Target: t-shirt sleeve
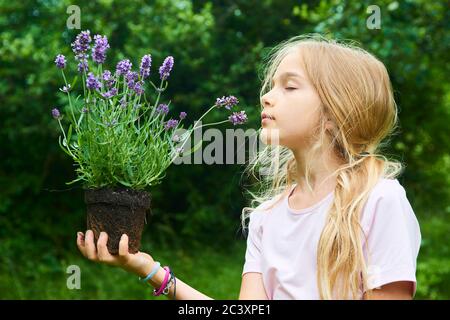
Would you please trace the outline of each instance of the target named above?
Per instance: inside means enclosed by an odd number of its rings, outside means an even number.
[[[261,240],[262,236],[262,230],[261,225],[264,212],[254,210],[250,215],[250,219],[248,227],[247,246],[245,256],[245,261],[242,274],[243,275],[248,272],[262,272],[261,262],[262,246]]]
[[[364,213],[365,218],[363,223],[363,227],[366,231],[367,239],[367,247],[369,255],[366,255],[368,268],[368,285],[369,289],[378,288],[386,284],[398,281],[409,281],[413,283],[413,297],[416,291],[416,263],[421,241],[421,236],[419,224],[411,206],[407,198],[404,188],[399,184],[397,180],[391,180],[391,182],[378,189],[371,204],[367,209],[370,213]]]

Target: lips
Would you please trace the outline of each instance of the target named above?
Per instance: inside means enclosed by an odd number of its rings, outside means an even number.
[[[262,113],[261,116],[261,120],[267,119],[274,120],[274,117],[267,113]]]

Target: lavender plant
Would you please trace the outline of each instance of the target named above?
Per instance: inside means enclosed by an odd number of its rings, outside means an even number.
[[[92,42],[90,31],[86,30],[77,35],[75,41],[70,45],[78,63],[77,69],[79,74],[71,84],[67,80],[65,71],[68,64],[65,56],[58,54],[55,60],[56,67],[60,69],[65,84],[60,90],[68,97],[68,111],[64,116],[58,108],[52,108],[51,114],[57,121],[62,132],[59,138],[59,144],[62,150],[73,159],[76,164],[77,178],[67,184],[81,181],[85,188],[97,188],[121,185],[133,189],[141,189],[158,184],[164,178],[166,170],[177,157],[187,155],[195,151],[199,144],[184,152],[184,146],[195,129],[205,126],[230,122],[234,125],[242,124],[248,119],[244,111],[237,112],[232,109],[240,102],[233,96],[217,98],[215,103],[192,125],[185,129],[182,122],[188,114],[183,111],[176,117],[169,117],[170,109],[170,101],[166,103],[161,102],[162,94],[168,87],[168,80],[174,65],[174,57],[168,56],[159,68],[159,87],[150,80],[152,61],[152,56],[148,54],[143,56],[138,70],[134,71],[132,63],[127,58],[118,62],[114,71],[103,69],[109,47],[107,36],[95,35]],[[197,125],[211,111],[222,107],[231,112],[227,120]],[[146,91],[148,87],[156,91],[156,100],[152,103],[147,100]],[[83,94],[76,95],[74,88],[79,76],[82,80]],[[66,133],[62,121],[64,117],[67,121],[68,128]],[[174,134],[181,129],[186,131],[182,134]]]

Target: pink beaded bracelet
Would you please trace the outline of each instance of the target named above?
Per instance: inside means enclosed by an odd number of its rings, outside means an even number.
[[[162,267],[166,270],[166,273],[163,281],[159,289],[154,289],[153,294],[154,296],[158,296],[162,293],[166,286],[169,278],[170,272],[170,268],[167,266]]]

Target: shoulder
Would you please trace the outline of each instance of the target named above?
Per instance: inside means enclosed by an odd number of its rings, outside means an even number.
[[[403,186],[399,183],[398,179],[394,179],[380,178],[377,183],[372,190],[370,196],[373,198],[395,198],[399,196],[405,196],[406,192]]]
[[[374,209],[380,205],[396,205],[400,204],[404,205],[406,201],[409,203],[406,195],[406,191],[397,179],[380,178],[376,184],[370,192],[366,205],[368,207]]]
[[[253,210],[250,214],[250,220],[249,225],[255,227],[262,225],[267,215],[271,214],[281,203],[279,200],[281,200],[281,195],[278,195],[264,201],[261,203],[255,208]]]
[[[273,203],[273,199],[269,199],[261,203],[255,208],[253,210],[250,214],[250,223],[254,223],[258,222],[263,219],[265,215],[269,214],[271,212],[271,208],[270,208]]]
[[[418,223],[415,214],[407,196],[405,188],[401,185],[397,179],[393,179],[381,178],[373,188],[370,193],[367,201],[363,209],[361,220],[363,229],[368,232],[377,225],[392,224],[401,224],[406,227],[414,229],[418,228]]]

